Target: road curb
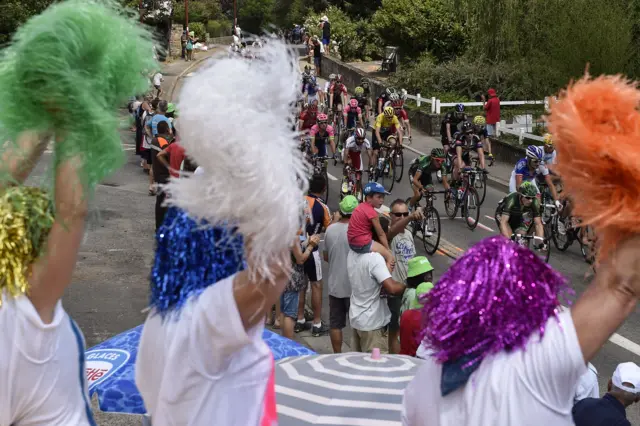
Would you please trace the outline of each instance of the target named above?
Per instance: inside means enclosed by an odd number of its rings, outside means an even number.
[[[208,55],[200,59],[198,59],[190,65],[178,75],[172,84],[169,90],[169,101],[173,102],[173,98],[174,92],[178,82],[181,78],[195,67],[199,65],[204,61],[212,57],[214,55]]]

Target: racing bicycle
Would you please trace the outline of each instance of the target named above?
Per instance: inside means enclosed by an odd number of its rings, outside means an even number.
[[[423,191],[421,196],[416,204],[416,208],[421,207],[420,202],[424,197],[426,205],[423,209],[423,221],[415,221],[411,222],[412,234],[415,237],[419,231],[421,233],[425,251],[432,256],[437,250],[439,245],[441,232],[441,224],[439,214],[433,203],[436,199],[436,194],[445,194],[447,191]],[[408,206],[411,197],[406,200]]]

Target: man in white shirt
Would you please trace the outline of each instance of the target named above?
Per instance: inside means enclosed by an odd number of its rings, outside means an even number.
[[[163,80],[163,76],[160,72],[156,72],[153,77],[153,84],[156,90],[156,98],[160,98],[160,96],[162,93],[161,84]]]
[[[564,279],[527,251],[498,236],[483,241],[469,250],[438,282],[425,305],[426,341],[434,355],[428,358],[406,390],[402,417],[403,425],[424,426],[466,425],[470,426],[545,425],[573,425],[571,413],[576,384],[586,370],[586,365],[635,307],[640,297],[640,238],[634,237],[622,243],[600,266],[595,280],[571,308],[554,313],[559,310],[556,292],[564,288]],[[456,307],[456,288],[465,290],[467,296],[484,300],[488,294],[495,295],[500,305],[477,310],[467,302],[456,312],[439,322],[434,314],[439,308]],[[509,312],[522,321],[510,324],[521,326],[529,321],[523,317],[547,318],[541,327],[532,322],[531,332],[522,347],[514,342],[524,342],[503,327],[498,329],[489,326]],[[472,317],[488,325],[471,330],[459,328],[436,340],[435,326],[444,331],[457,323],[467,323]],[[470,360],[482,352],[477,349],[483,345],[500,348],[502,339],[512,341],[515,347],[490,353],[472,365]],[[471,351],[470,344],[475,346],[476,354],[455,359],[447,358],[453,343],[458,351]],[[524,286],[519,271],[527,270],[535,276],[534,269],[541,272],[537,282]],[[521,302],[526,295],[538,294],[538,300],[532,305]],[[476,281],[481,268],[489,279]],[[511,288],[510,297],[505,297],[504,288]],[[469,340],[461,341],[460,336],[465,333]],[[427,322],[436,321],[431,330]],[[482,261],[477,261],[480,252]]]
[[[352,345],[352,350],[359,352],[372,352],[374,348],[387,349],[386,327],[389,323],[391,315],[385,298],[381,297],[384,290],[388,294],[402,295],[405,289],[405,285],[397,282],[392,278],[384,259],[379,253],[372,252],[363,254],[350,250],[347,259],[348,274],[352,289],[349,313],[350,323],[353,330]],[[380,216],[380,222],[384,230],[389,226],[386,218]],[[374,234],[374,240],[378,236]]]
[[[79,176],[80,161],[70,159],[57,166],[54,207],[55,219],[46,239],[45,252],[31,265],[27,293],[13,297],[6,291],[1,292],[0,319],[0,397],[0,425],[95,425],[90,408],[84,362],[84,338],[78,327],[63,309],[61,299],[66,288],[70,285],[84,231],[87,208],[84,186]],[[25,133],[18,138],[18,151],[6,150],[1,162],[16,182],[23,183],[46,148],[49,138],[33,133]]]
[[[347,258],[350,251],[347,236],[348,224],[352,213],[358,205],[357,199],[353,195],[348,195],[339,203],[339,221],[332,223],[327,229],[325,236],[325,249],[323,253],[324,260],[329,264],[327,281],[329,289],[329,308],[330,312],[329,329],[331,342],[334,353],[341,353],[343,340],[342,329],[346,327],[346,322],[350,306],[351,288],[347,267]]]

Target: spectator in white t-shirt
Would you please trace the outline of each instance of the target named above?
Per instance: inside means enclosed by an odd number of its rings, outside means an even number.
[[[162,93],[161,84],[164,80],[163,76],[160,72],[156,72],[153,77],[153,83],[154,87],[156,90],[156,98],[160,98],[160,96]]]
[[[574,403],[586,398],[599,398],[598,372],[594,365],[589,362],[587,366],[587,371],[581,376],[577,384],[574,399]]]
[[[0,309],[0,409],[0,425],[95,425],[90,408],[84,362],[84,338],[79,328],[62,307],[61,299],[66,289],[71,283],[79,248],[83,238],[87,208],[84,186],[79,177],[80,162],[72,158],[57,166],[54,207],[55,220],[46,239],[45,251],[31,266],[28,278],[29,288],[27,293],[14,297],[3,291]],[[18,138],[19,154],[8,151],[3,155],[2,164],[9,165],[7,171],[17,183],[23,183],[47,146],[48,139],[33,133],[25,133]]]
[[[431,353],[406,390],[402,417],[403,425],[426,426],[465,425],[469,426],[548,425],[573,425],[572,410],[576,384],[586,370],[586,366],[612,334],[635,308],[640,297],[640,238],[634,237],[620,244],[600,266],[595,280],[570,309],[561,309],[558,301],[566,285],[563,278],[526,249],[518,246],[501,237],[494,237],[481,242],[466,252],[443,276],[430,293],[424,307],[426,343]],[[523,276],[536,277],[536,282],[523,281]]]
[[[383,351],[387,350],[388,343],[386,334],[387,328],[391,318],[391,314],[386,301],[386,294],[397,295],[401,296],[405,289],[405,285],[394,280],[386,265],[384,258],[378,253],[374,252],[362,254],[350,250],[347,257],[347,268],[352,290],[349,313],[350,323],[353,330],[352,345],[352,350],[359,352],[372,352],[374,348],[379,348]],[[384,232],[388,230],[388,220],[381,215],[380,222]],[[374,239],[378,238],[374,232]]]
[[[350,250],[347,238],[347,232],[349,220],[358,203],[357,198],[349,194],[339,203],[338,221],[334,221],[327,229],[325,236],[325,249],[323,254],[324,259],[329,265],[327,280],[329,289],[329,321],[331,342],[334,353],[341,353],[343,338],[342,331],[345,327],[350,306],[351,288],[347,268],[347,257]]]

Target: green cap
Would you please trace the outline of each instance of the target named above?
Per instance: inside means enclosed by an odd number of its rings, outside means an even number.
[[[430,281],[425,283],[421,283],[416,289],[415,298],[411,302],[410,309],[422,309],[423,305],[420,301],[420,296],[430,292],[434,286]]]
[[[415,277],[421,275],[434,269],[427,258],[423,256],[416,256],[408,261],[408,272],[407,277]]]
[[[345,215],[350,215],[355,209],[358,205],[358,201],[355,196],[351,195],[347,195],[349,196],[344,197],[342,201],[340,202],[339,207],[341,213]]]
[[[171,103],[169,103],[167,107],[167,113],[175,112],[176,110],[175,104]]]

